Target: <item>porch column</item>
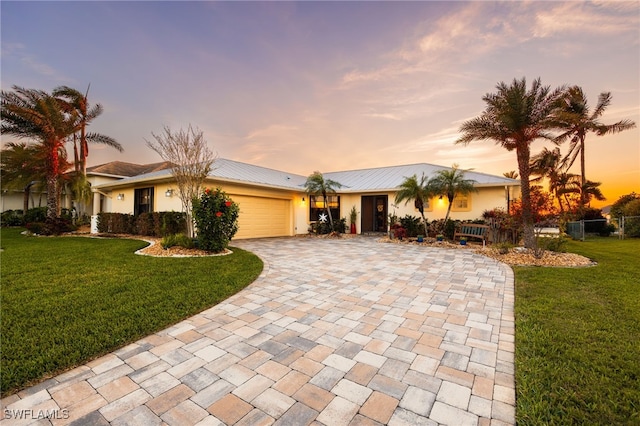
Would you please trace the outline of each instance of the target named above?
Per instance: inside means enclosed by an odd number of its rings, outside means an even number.
[[[100,212],[100,201],[101,197],[99,192],[93,192],[93,204],[92,209],[91,224],[90,226],[92,234],[98,234],[98,215]]]
[[[93,198],[92,215],[96,215],[100,213],[100,195],[102,195],[98,192],[93,192]]]

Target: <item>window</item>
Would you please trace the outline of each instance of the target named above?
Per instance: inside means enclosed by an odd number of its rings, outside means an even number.
[[[153,212],[154,187],[149,188],[143,188],[135,189],[134,210],[134,215],[138,215],[142,213],[148,213]]]
[[[322,213],[326,214],[326,209],[322,195],[318,196],[312,195],[310,197],[310,212],[309,221],[318,221],[319,217]],[[328,195],[327,198],[331,215],[334,220],[340,219],[340,196],[336,195]]]
[[[428,199],[423,200],[423,209],[425,212],[429,212],[433,211],[431,200],[432,199],[426,198]],[[415,210],[417,212],[419,211],[416,207]]]
[[[471,209],[471,200],[470,195],[456,195],[453,201],[452,210],[453,211],[470,211]]]

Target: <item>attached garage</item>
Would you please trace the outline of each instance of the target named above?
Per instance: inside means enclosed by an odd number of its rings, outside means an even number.
[[[291,200],[229,194],[230,197],[239,205],[240,213],[238,220],[239,229],[234,239],[286,236],[291,235],[292,212],[291,211]]]

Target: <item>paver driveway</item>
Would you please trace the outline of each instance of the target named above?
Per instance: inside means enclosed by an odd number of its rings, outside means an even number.
[[[3,409],[51,410],[58,417],[37,424],[58,424],[177,425],[358,425],[515,424],[513,285],[511,268],[469,251],[379,243],[368,237],[349,239],[287,238],[235,241],[234,245],[253,251],[265,261],[265,269],[257,281],[230,299],[185,321],[4,400]]]

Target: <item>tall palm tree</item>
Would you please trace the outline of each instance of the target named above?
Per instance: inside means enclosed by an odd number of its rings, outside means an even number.
[[[444,222],[444,226],[446,226],[454,200],[457,195],[467,195],[478,190],[473,186],[477,181],[470,179],[465,179],[466,170],[460,170],[458,165],[454,164],[451,169],[439,170],[429,183],[436,195],[446,196],[448,201],[448,206]]]
[[[573,165],[578,155],[580,155],[581,183],[582,188],[588,188],[585,167],[585,140],[588,133],[592,132],[599,136],[621,132],[635,127],[635,122],[628,120],[622,120],[610,125],[603,124],[599,120],[611,102],[612,97],[610,92],[602,92],[599,96],[595,109],[591,113],[585,94],[580,86],[572,86],[566,92],[562,99],[562,107],[557,113],[557,119],[560,126],[564,131],[554,140],[561,143],[570,138],[570,148],[565,159],[569,168]],[[587,193],[581,193],[581,206],[587,204]]]
[[[413,199],[415,208],[420,212],[423,221],[424,231],[424,235],[427,235],[427,224],[424,212],[425,205],[434,194],[433,188],[428,179],[423,173],[419,181],[415,173],[413,176],[405,178],[403,182],[398,186],[399,190],[396,194],[395,203],[398,204],[403,201],[405,201],[405,205]]]
[[[318,171],[314,171],[307,179],[304,185],[306,192],[310,195],[322,195],[325,208],[327,212],[331,227],[333,230],[333,221],[331,212],[329,207],[328,194],[335,194],[337,189],[342,188],[341,184],[330,179],[325,179],[323,175]]]
[[[60,86],[53,90],[52,95],[60,99],[65,112],[71,116],[75,123],[74,133],[69,137],[73,141],[75,174],[70,181],[70,190],[78,204],[80,214],[84,213],[84,209],[91,198],[91,191],[90,186],[86,178],[87,158],[89,154],[89,142],[107,145],[122,152],[123,148],[116,140],[108,136],[97,133],[87,133],[87,128],[93,120],[102,114],[103,108],[101,104],[89,105],[88,98],[89,86],[84,94],[77,90],[66,86]]]
[[[463,135],[455,142],[466,145],[475,140],[493,140],[498,144],[509,151],[516,151],[518,167],[521,183],[521,191],[523,210],[524,246],[528,248],[535,248],[535,240],[529,178],[530,146],[532,142],[540,138],[552,140],[553,136],[549,131],[555,127],[551,115],[557,107],[558,101],[564,90],[564,86],[551,92],[549,86],[543,86],[539,78],[533,81],[531,88],[527,91],[526,78],[520,80],[514,79],[510,86],[501,81],[496,87],[497,93],[487,93],[483,98],[487,106],[480,116],[462,123],[460,130]]]
[[[97,104],[90,106],[88,102],[88,96],[89,86],[87,92],[83,94],[77,90],[66,86],[61,86],[53,90],[52,95],[62,100],[65,111],[73,117],[75,121],[75,130],[73,134],[74,146],[74,157],[76,161],[76,171],[81,173],[86,177],[87,158],[89,153],[89,142],[97,143],[109,146],[122,152],[123,148],[116,140],[108,136],[96,133],[87,133],[86,129],[93,120],[102,114],[103,108],[101,104]],[[79,137],[80,148],[78,153],[76,142],[77,137]]]
[[[39,141],[39,147],[46,155],[45,163],[47,194],[47,219],[54,219],[60,215],[60,180],[66,169],[66,151],[64,147],[66,138],[74,132],[74,120],[63,110],[59,99],[43,91],[34,89],[27,89],[17,86],[13,86],[13,92],[1,91],[2,120],[1,131],[5,134],[10,134],[20,138],[35,139]]]

